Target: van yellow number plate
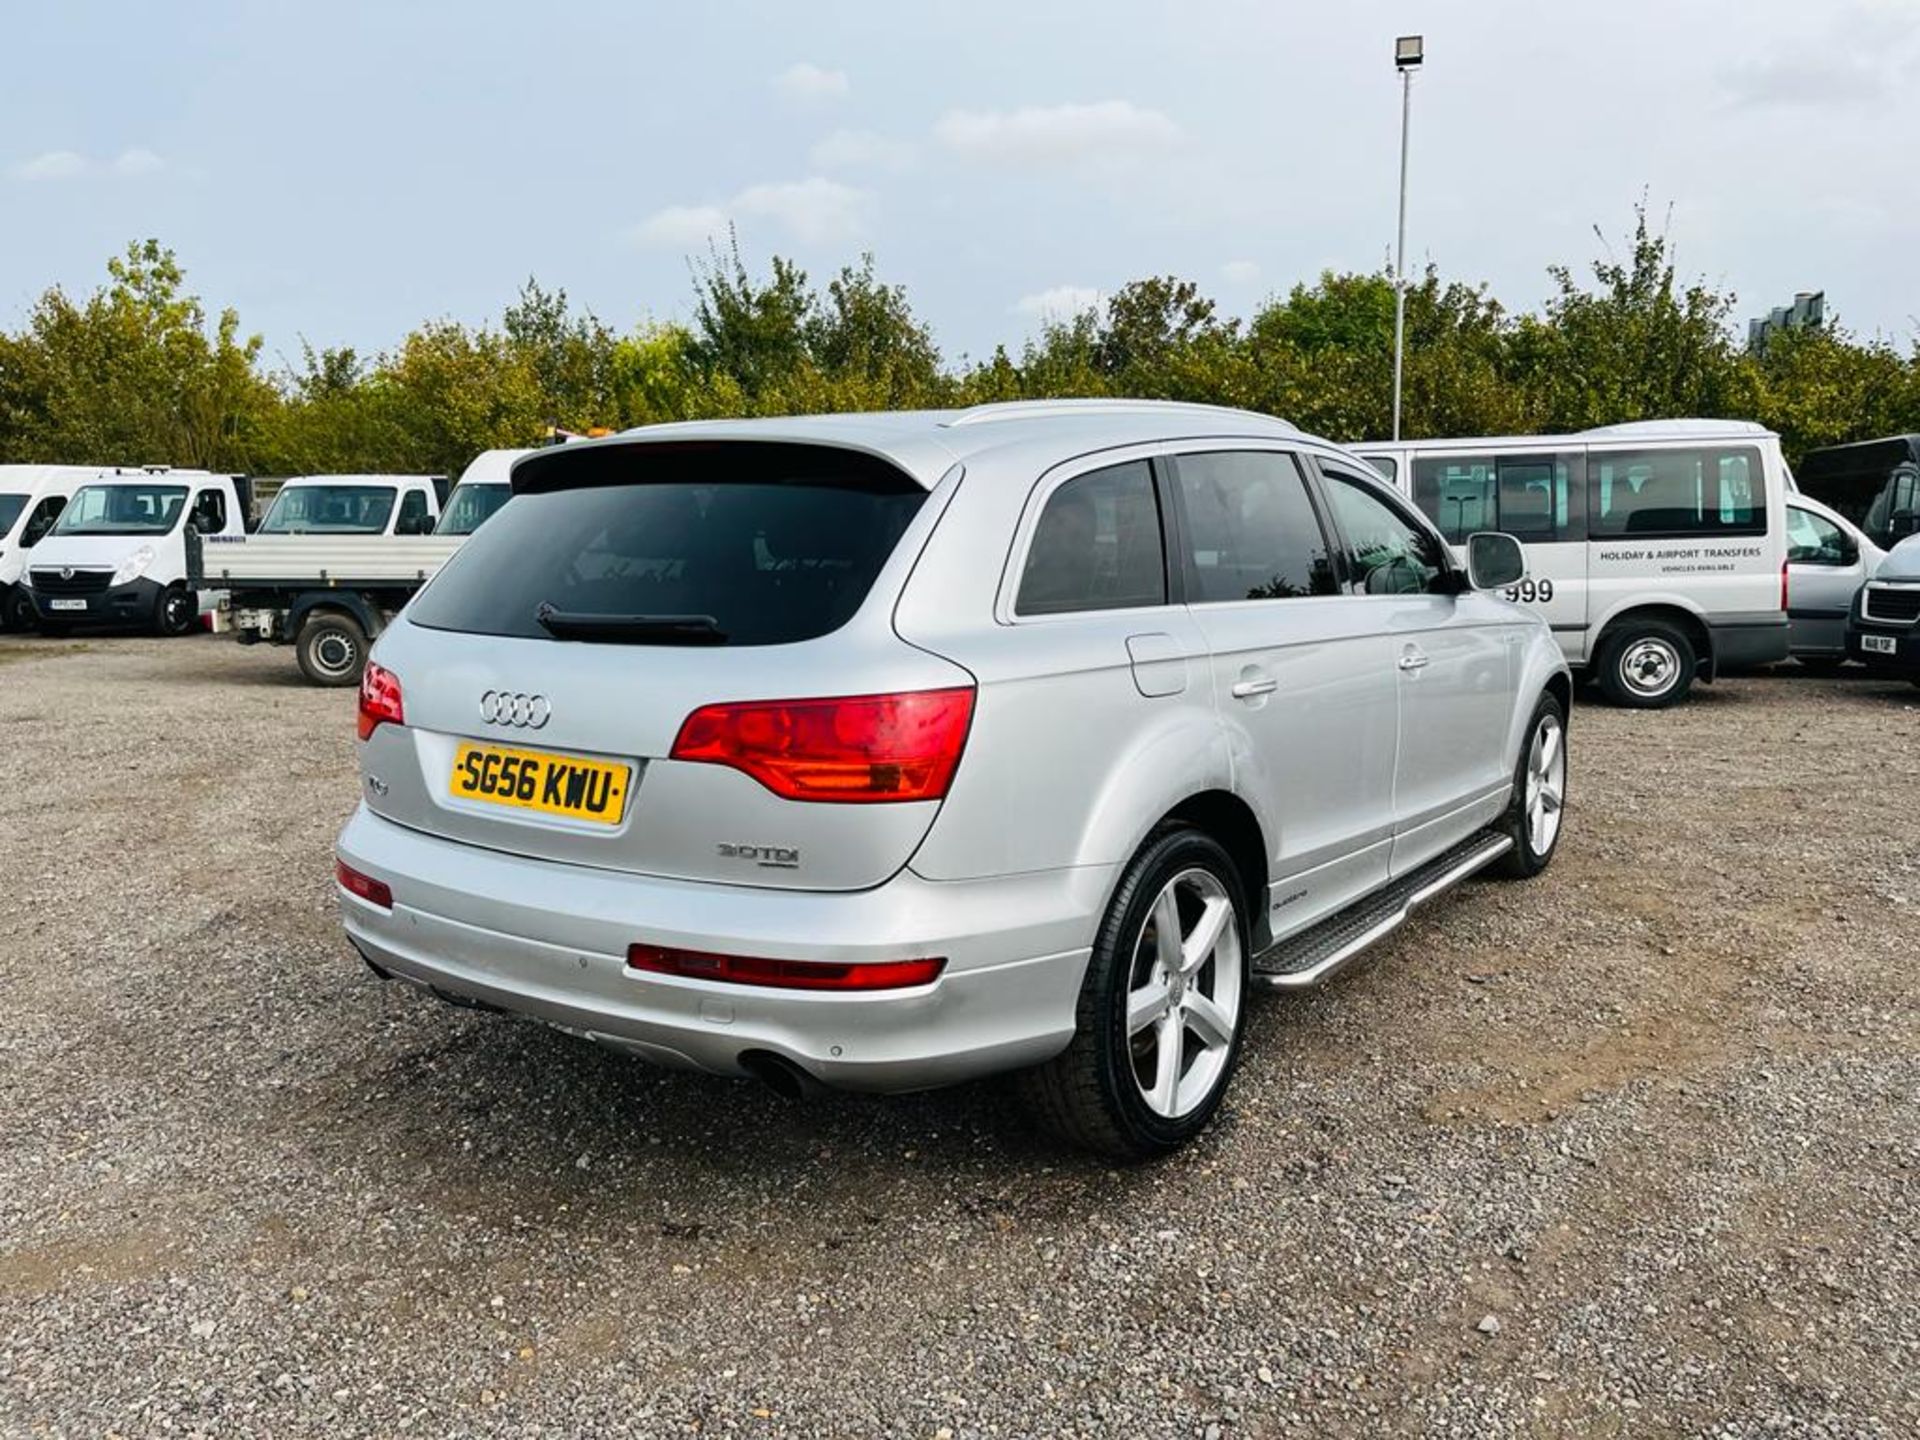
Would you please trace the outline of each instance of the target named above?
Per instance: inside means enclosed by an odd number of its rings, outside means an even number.
[[[462,742],[455,753],[450,784],[454,797],[524,809],[611,826],[621,822],[631,786],[632,768],[628,765],[546,753]]]

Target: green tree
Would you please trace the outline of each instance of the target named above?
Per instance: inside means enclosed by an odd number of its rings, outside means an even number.
[[[78,304],[59,288],[47,290],[34,307],[24,331],[0,345],[0,452],[6,459],[66,463],[170,463],[183,466],[246,468],[251,464],[279,397],[256,370],[260,337],[241,337],[237,313],[224,309],[211,323],[199,299],[184,291],[184,274],[173,254],[153,239],[135,243],[108,263],[109,282]]]
[[[1556,291],[1541,317],[1522,320],[1515,342],[1516,360],[1531,396],[1530,411],[1541,429],[1572,431],[1603,424],[1673,416],[1750,417],[1758,399],[1755,376],[1733,345],[1728,325],[1735,299],[1700,280],[1680,284],[1669,239],[1650,230],[1644,205],[1637,207],[1633,240],[1626,261],[1609,256],[1593,263],[1594,288],[1583,288],[1566,266],[1550,267]]]

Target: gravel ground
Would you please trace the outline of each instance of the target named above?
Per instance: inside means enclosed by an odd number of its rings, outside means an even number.
[[[1920,691],[1865,679],[1760,678],[1720,684],[1666,715],[1582,707],[1573,724],[1574,805],[1557,865],[1535,884],[1476,883],[1426,911],[1364,966],[1314,997],[1264,1000],[1222,1124],[1173,1161],[1122,1171],[1057,1151],[1025,1127],[1000,1084],[905,1099],[785,1103],[750,1085],[656,1072],[528,1023],[458,1011],[373,980],[338,935],[329,844],[352,799],[351,695],[300,686],[287,652],[192,640],[0,641],[0,819],[8,834],[0,923],[0,1430],[10,1434],[843,1435],[1695,1434],[1910,1435],[1920,1432],[1920,1014],[1912,976],[1920,956]]]

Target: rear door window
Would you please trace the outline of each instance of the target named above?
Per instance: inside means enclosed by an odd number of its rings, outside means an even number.
[[[1190,600],[1196,603],[1280,599],[1339,593],[1330,548],[1294,457],[1278,452],[1213,452],[1178,456],[1175,482],[1184,514]]]
[[[1065,481],[1048,496],[1029,546],[1015,606],[1020,615],[1043,615],[1162,605],[1167,598],[1163,533],[1150,464],[1143,460],[1100,469]]]
[[[811,639],[835,630],[854,615],[927,493],[908,476],[863,456],[838,462],[838,452],[769,445],[678,447],[662,445],[609,449],[560,467],[532,493],[521,493],[468,539],[408,609],[412,622],[430,628],[538,639],[552,638],[555,616],[569,618],[574,635],[593,630],[624,643],[779,644]],[[566,489],[570,471],[593,481]]]

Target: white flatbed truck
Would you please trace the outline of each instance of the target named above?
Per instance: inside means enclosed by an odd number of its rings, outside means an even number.
[[[257,534],[248,536],[206,537],[192,548],[189,561],[198,587],[227,592],[220,622],[242,643],[293,644],[301,672],[313,683],[329,687],[358,684],[373,639],[458,548],[466,536],[392,535]]]

